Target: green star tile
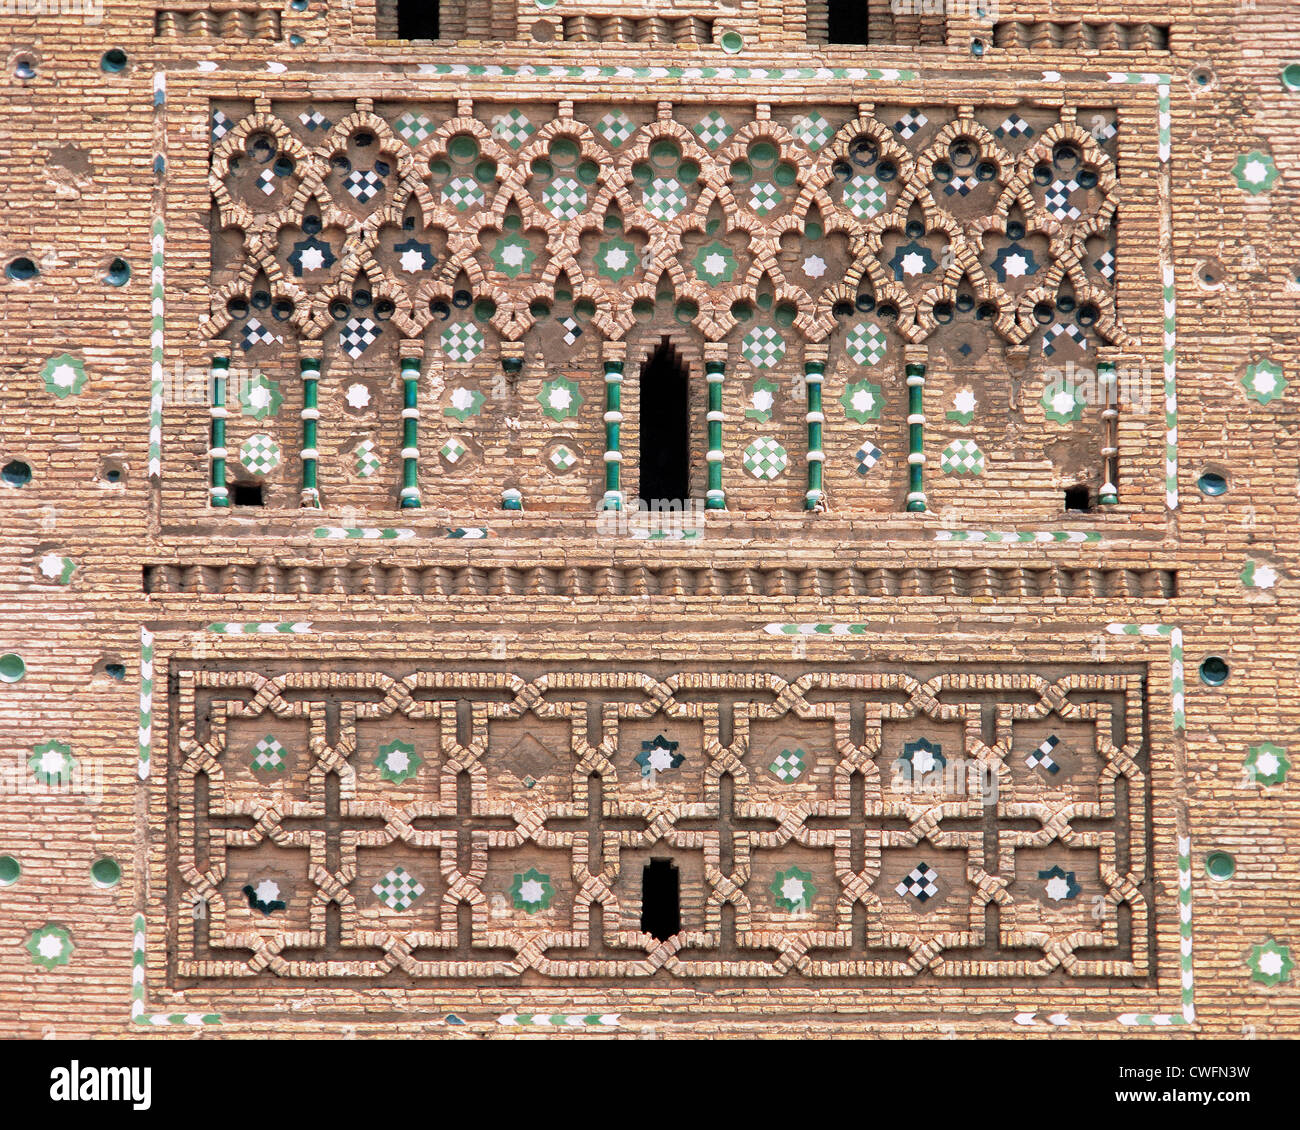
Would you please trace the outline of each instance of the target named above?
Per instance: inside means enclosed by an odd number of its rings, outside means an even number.
[[[577,415],[583,400],[576,383],[564,377],[558,377],[544,383],[538,397],[545,415],[556,421],[560,421]]]
[[[731,249],[724,244],[715,241],[702,246],[691,261],[698,280],[716,286],[731,282],[737,269],[737,261]]]
[[[87,378],[82,360],[67,353],[62,353],[47,360],[41,368],[41,377],[47,392],[60,399],[80,394],[85,385]]]
[[[259,421],[276,415],[283,403],[283,397],[279,390],[278,382],[267,377],[259,372],[243,383],[239,393],[239,401],[242,413]]]
[[[1272,156],[1259,150],[1253,150],[1239,156],[1232,169],[1232,174],[1239,188],[1251,195],[1257,195],[1269,191],[1274,185],[1280,175]]]
[[[616,282],[628,277],[635,273],[639,265],[639,260],[635,245],[620,237],[615,237],[601,243],[597,249],[595,260],[598,274]]]
[[[529,273],[536,258],[536,254],[528,240],[517,234],[500,238],[496,241],[491,254],[492,261],[499,271],[507,277],[513,279]]]
[[[882,387],[864,379],[849,384],[841,395],[840,402],[844,408],[846,416],[855,423],[864,423],[876,419],[880,416],[883,406]]]
[[[1284,378],[1282,367],[1269,357],[1252,363],[1247,368],[1241,382],[1245,389],[1247,396],[1261,404],[1266,404],[1283,395],[1289,382]]]

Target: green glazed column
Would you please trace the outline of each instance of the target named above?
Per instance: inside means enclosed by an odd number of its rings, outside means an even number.
[[[302,480],[300,506],[304,508],[320,508],[318,480],[318,384],[321,372],[321,349],[320,342],[302,342],[299,365],[302,384],[302,408],[300,412],[302,435],[300,455]]]
[[[919,360],[908,360],[905,365],[906,380],[908,392],[909,470],[909,488],[905,510],[912,512],[926,512],[927,501],[924,489],[924,432],[925,420],[923,402],[926,368],[926,364]]]
[[[722,475],[723,471],[722,428],[724,417],[722,400],[727,348],[725,344],[709,343],[704,346],[705,369],[708,388],[708,408],[706,417],[708,446],[706,454],[707,468],[706,510],[722,510],[727,509]]]
[[[401,376],[403,388],[402,433],[402,449],[401,454],[403,467],[400,508],[418,508],[422,506],[418,478],[419,453],[417,444],[420,413],[418,405],[418,392],[423,346],[420,341],[404,340],[401,344]]]
[[[624,375],[626,348],[626,342],[605,342],[604,349],[605,409],[604,414],[605,440],[604,462],[605,468],[605,487],[601,509],[619,511],[624,508],[625,502],[621,486],[621,426],[623,419],[621,408],[621,392]]]
[[[1116,364],[1111,361],[1099,361],[1097,367],[1098,390],[1102,402],[1103,442],[1102,450],[1103,468],[1103,481],[1099,494],[1099,503],[1103,505],[1114,505],[1118,503],[1117,485],[1118,475],[1118,404]]]
[[[823,510],[825,504],[823,431],[825,419],[823,409],[823,384],[828,354],[827,346],[810,346],[806,349],[804,366],[807,397],[806,419],[808,431],[807,454],[807,489],[805,499],[805,509],[812,511]]]
[[[210,505],[214,507],[229,507],[231,503],[226,483],[226,419],[227,415],[226,396],[230,358],[225,356],[212,357],[210,372],[211,383],[210,396],[210,446],[209,450],[210,468]]]

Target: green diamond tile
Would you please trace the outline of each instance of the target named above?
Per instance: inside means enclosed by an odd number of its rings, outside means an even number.
[[[771,368],[785,355],[786,344],[780,333],[772,326],[758,326],[745,335],[742,341],[742,354],[750,364],[759,369]]]
[[[887,341],[884,333],[875,323],[859,323],[850,330],[845,339],[846,354],[859,366],[874,366],[882,359],[886,351]]]
[[[695,127],[695,132],[703,144],[710,149],[715,149],[722,145],[731,135],[733,131],[720,113],[716,111],[712,111],[701,120]]]
[[[788,467],[788,458],[786,450],[775,440],[765,437],[761,437],[753,441],[745,448],[742,461],[745,468],[751,475],[761,480],[771,480],[779,476]]]
[[[846,183],[843,198],[844,204],[853,215],[860,219],[869,219],[880,213],[888,203],[885,189],[875,177],[869,174],[857,174]]]

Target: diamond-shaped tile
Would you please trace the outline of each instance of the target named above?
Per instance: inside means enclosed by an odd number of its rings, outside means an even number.
[[[784,198],[784,194],[774,185],[768,182],[762,182],[751,187],[750,194],[750,205],[758,215],[766,215],[780,205]]]
[[[1007,116],[994,132],[997,137],[1032,137],[1035,132],[1034,128],[1017,114],[1013,113]]]
[[[277,179],[273,170],[268,168],[262,171],[256,179],[256,186],[266,195],[271,195],[275,192]]]
[[[937,881],[939,877],[937,873],[922,861],[894,888],[899,896],[905,898],[910,896],[923,903],[938,894]]]
[[[555,470],[562,473],[569,470],[578,462],[578,458],[571,449],[564,445],[559,445],[552,449],[548,456],[548,461]]]
[[[612,110],[599,119],[595,127],[596,131],[613,147],[621,146],[636,132],[637,128],[621,110]]]
[[[299,115],[299,120],[308,131],[314,132],[329,129],[333,123],[314,108],[310,108]]]
[[[486,344],[483,333],[473,323],[456,323],[443,330],[440,340],[443,351],[450,360],[456,363],[467,363],[472,361],[482,352]]]
[[[845,352],[859,366],[874,366],[884,357],[887,347],[887,340],[884,331],[873,322],[861,322],[852,327],[845,339]]]
[[[750,364],[759,369],[771,368],[779,362],[786,352],[786,344],[782,336],[773,326],[757,326],[746,334],[742,341],[742,354]]]
[[[913,108],[902,115],[894,127],[895,131],[905,140],[909,140],[917,134],[928,122],[926,115],[917,108]]]
[[[843,199],[845,207],[855,216],[860,219],[869,219],[882,211],[887,203],[886,190],[874,175],[866,174],[857,174],[845,183]]]
[[[374,170],[354,170],[345,177],[343,182],[344,186],[351,195],[360,202],[365,203],[371,200],[384,189],[384,178]]]
[[[835,129],[818,111],[797,118],[792,124],[792,133],[810,149],[815,152],[824,146],[834,135]]]
[[[803,749],[783,750],[767,768],[783,782],[789,783],[797,779],[805,772],[806,764],[804,760],[805,754]]]
[[[282,772],[286,769],[285,749],[273,735],[268,734],[254,745],[252,752],[251,768],[257,772]]]
[[[424,886],[401,867],[397,867],[390,870],[372,886],[372,890],[379,900],[391,909],[399,911],[409,909],[425,890]]]
[[[456,176],[449,180],[442,190],[443,200],[460,212],[484,204],[485,196],[482,187],[470,176]]]
[[[380,328],[368,317],[352,317],[345,324],[344,330],[340,333],[340,343],[345,353],[355,361],[380,335]]]
[[[412,111],[408,111],[399,116],[393,123],[393,129],[410,147],[416,147],[434,133],[434,127],[428,118],[421,114]]]
[[[519,149],[536,130],[525,114],[517,108],[513,108],[507,112],[495,118],[493,122],[492,133],[499,139],[515,149]]]
[[[941,468],[945,474],[956,475],[982,475],[984,468],[984,455],[973,440],[954,440],[941,452]]]
[[[708,114],[694,127],[697,135],[705,146],[711,150],[719,147],[730,137],[733,131],[720,112],[713,111]]]
[[[219,109],[212,112],[211,119],[211,140],[214,145],[233,129],[235,122]]]
[[[240,463],[253,475],[265,475],[279,466],[281,455],[280,448],[269,435],[258,433],[247,438],[240,447]]]
[[[668,222],[676,218],[687,206],[689,198],[683,185],[675,178],[658,177],[653,179],[644,192],[643,201],[647,212],[660,221]]]
[[[1078,219],[1083,213],[1070,202],[1070,194],[1080,187],[1077,181],[1072,178],[1068,180],[1058,179],[1053,180],[1046,190],[1044,203],[1048,212],[1058,219]]]
[[[380,459],[376,453],[376,444],[371,440],[367,439],[358,444],[353,453],[355,461],[355,467],[357,476],[364,479],[371,477],[381,468],[382,464]]]
[[[552,215],[563,221],[573,220],[587,208],[587,191],[584,185],[573,177],[557,177],[546,186],[542,194],[543,202]]]
[[[745,448],[742,461],[745,468],[751,475],[761,480],[772,480],[779,476],[788,466],[788,455],[783,446],[769,437],[761,437],[754,440]]]
[[[583,331],[579,323],[571,316],[566,315],[556,318],[563,331],[563,339],[565,343],[571,346],[582,336]]]
[[[882,451],[872,443],[866,441],[857,451],[854,456],[859,474],[866,475],[873,468],[883,455]]]
[[[453,435],[440,447],[440,455],[447,463],[454,466],[462,461],[470,450]]]
[[[1065,336],[1083,349],[1087,349],[1087,338],[1083,331],[1073,323],[1055,323],[1044,332],[1042,350],[1045,356],[1051,356],[1059,349],[1058,340],[1061,336]]]
[[[275,336],[255,318],[250,318],[242,329],[240,344],[242,349],[246,352],[260,344],[272,344],[277,340]]]
[[[1113,282],[1116,274],[1116,257],[1111,251],[1107,250],[1093,262],[1093,266],[1107,282]]]
[[[1052,756],[1060,740],[1056,735],[1051,735],[1032,751],[1026,758],[1026,764],[1031,768],[1041,768],[1054,775],[1059,772],[1060,766]]]

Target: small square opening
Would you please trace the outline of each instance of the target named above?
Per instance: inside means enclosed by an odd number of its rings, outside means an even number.
[[[1090,492],[1088,484],[1076,484],[1065,489],[1065,510],[1071,512],[1089,512],[1092,508]]]
[[[262,483],[246,482],[236,482],[230,485],[230,496],[233,505],[237,507],[256,506],[264,506],[263,487]]]

